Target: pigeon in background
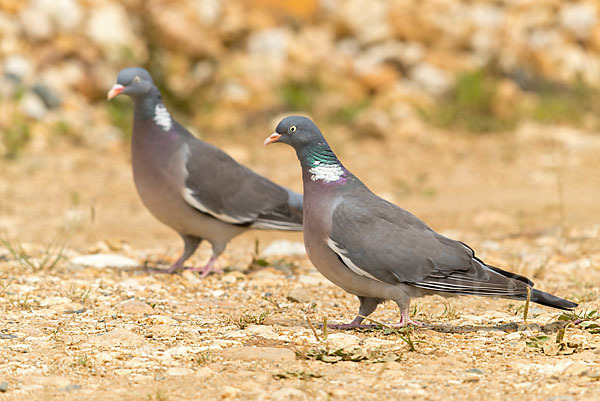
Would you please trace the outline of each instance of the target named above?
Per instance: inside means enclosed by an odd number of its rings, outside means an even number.
[[[172,118],[161,100],[161,95],[148,72],[141,68],[126,68],[119,72],[116,84],[107,92],[109,100],[120,94],[128,95],[134,102],[134,118],[131,149],[134,181],[140,198],[149,211],[159,220],[176,231],[184,241],[184,251],[180,258],[165,272],[172,273],[184,269],[184,263],[195,251],[203,239],[211,243],[213,255],[205,266],[188,270],[201,271],[204,277],[211,271],[216,260],[231,239],[251,228],[302,231],[302,196],[278,185],[259,175],[237,162],[223,151],[196,138]]]
[[[315,124],[305,117],[290,116],[279,123],[274,133],[265,140],[265,145],[279,141],[294,147],[301,165],[304,188],[304,242],[308,256],[317,269],[328,279],[348,292],[357,296],[360,302],[359,314],[351,323],[329,326],[338,329],[364,328],[373,326],[361,324],[363,320],[375,310],[378,304],[388,300],[394,300],[400,309],[400,326],[417,323],[410,320],[409,303],[412,298],[433,294],[445,296],[464,295],[489,296],[525,300],[530,288],[532,302],[559,309],[567,310],[575,308],[577,304],[533,288],[533,283],[525,277],[486,264],[474,255],[474,251],[464,243],[450,239],[435,232],[417,217],[374,194],[356,177],[342,165]]]

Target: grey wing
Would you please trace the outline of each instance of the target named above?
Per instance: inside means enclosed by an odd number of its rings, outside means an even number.
[[[198,210],[228,223],[250,226],[260,228],[267,228],[289,230],[302,230],[302,196],[278,185],[259,175],[238,163],[224,152],[214,146],[198,141],[192,141],[189,145],[189,152],[185,168],[185,179],[182,194],[187,203]]]
[[[448,293],[468,295],[511,296],[522,296],[528,284],[522,277],[485,264],[475,256],[471,248],[460,242],[452,240],[434,232],[427,225],[410,213],[370,193],[362,193],[351,198],[346,197],[336,207],[333,212],[332,229],[328,242],[329,246],[350,269],[359,274],[390,284],[405,283],[421,288]]]

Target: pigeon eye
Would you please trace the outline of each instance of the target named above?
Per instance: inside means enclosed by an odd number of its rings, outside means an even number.
[[[296,126],[292,126],[289,128],[289,132],[291,133],[293,133],[297,130]]]
[[[139,83],[141,82],[141,78],[139,76],[135,76],[133,80],[134,83]]]

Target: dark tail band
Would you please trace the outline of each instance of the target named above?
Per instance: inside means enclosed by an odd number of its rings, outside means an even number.
[[[571,310],[577,307],[578,304],[555,296],[551,294],[535,289],[532,289],[531,296],[531,301],[542,305],[551,307],[562,310]]]

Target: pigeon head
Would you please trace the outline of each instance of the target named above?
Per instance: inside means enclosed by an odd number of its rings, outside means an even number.
[[[285,143],[293,147],[298,151],[299,151],[308,146],[322,144],[326,144],[324,137],[318,127],[308,118],[300,116],[289,116],[280,121],[276,128],[274,133],[267,138],[264,142],[265,145],[277,142]]]
[[[107,96],[109,100],[121,94],[126,94],[134,99],[146,96],[152,93],[154,88],[156,88],[150,75],[145,69],[137,67],[130,68],[127,68],[120,71],[117,78],[117,82],[110,90]]]
[[[345,182],[349,172],[345,169],[329,146],[318,127],[309,119],[305,117],[295,116],[291,116],[283,119],[276,128],[275,132],[264,141],[265,146],[271,143],[279,142],[286,143],[294,148],[300,161],[303,171],[310,175],[310,180],[319,182],[341,184]]]

